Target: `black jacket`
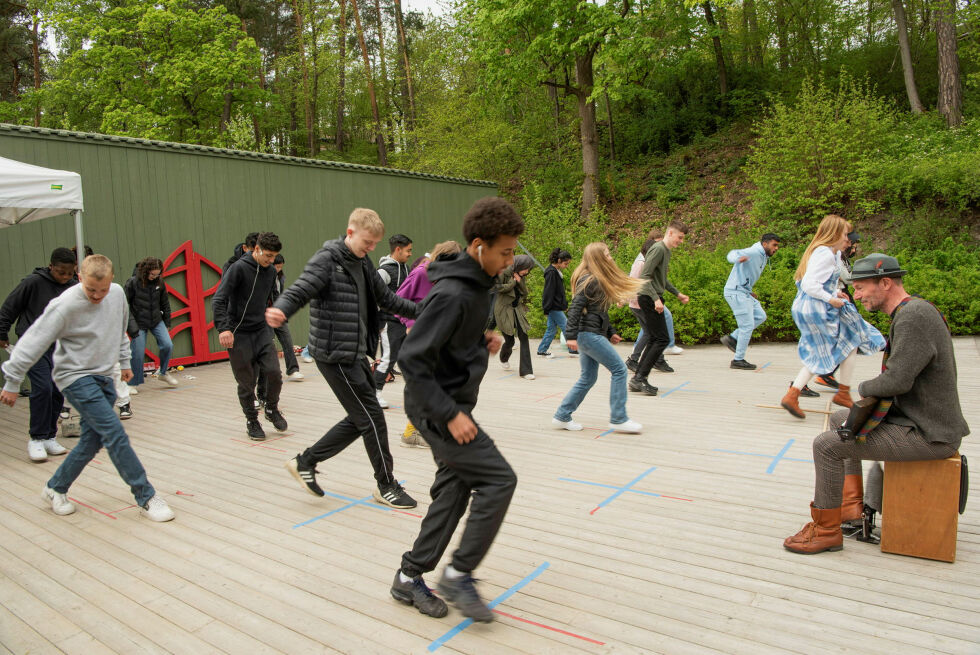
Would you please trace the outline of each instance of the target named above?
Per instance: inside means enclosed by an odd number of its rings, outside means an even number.
[[[542,309],[545,315],[552,311],[566,311],[568,306],[563,279],[561,274],[553,265],[549,265],[544,271],[544,276],[545,280],[542,295]]]
[[[167,328],[171,328],[171,310],[168,293],[165,284],[161,278],[151,282],[148,286],[144,287],[135,275],[127,280],[124,287],[129,306],[130,325],[127,330],[132,337],[136,330],[149,330],[162,320]]]
[[[590,332],[606,336],[608,338],[614,335],[615,331],[612,326],[604,303],[605,297],[597,281],[590,278],[581,278],[579,282],[579,290],[573,297],[567,320],[565,336],[567,340],[575,340],[579,332]]]
[[[390,256],[384,256],[379,263],[378,270],[389,289],[393,292],[397,292],[398,289],[408,276],[409,270],[407,263],[399,263]],[[397,321],[398,319],[392,314],[382,309],[379,313],[379,320],[386,321]]]
[[[249,254],[242,257],[231,265],[222,277],[220,284],[212,299],[212,305],[215,327],[219,333],[224,331],[241,332],[256,332],[269,326],[265,321],[265,314],[276,276],[275,266],[260,267],[254,258]]]
[[[44,311],[48,303],[70,287],[78,283],[74,278],[63,284],[58,283],[51,274],[49,267],[39,267],[26,276],[8,296],[0,307],[0,340],[9,341],[9,330],[16,321],[16,335],[21,336]]]
[[[418,305],[397,296],[387,287],[369,259],[355,257],[341,238],[326,242],[308,261],[302,274],[274,301],[274,306],[283,311],[288,318],[306,304],[310,303],[309,353],[315,359],[326,363],[353,364],[356,360],[362,339],[368,354],[376,353],[379,336],[378,305],[404,317],[415,318]],[[362,277],[367,283],[364,289],[359,289],[351,272],[353,265],[362,267]],[[365,293],[366,316],[359,316],[359,293]],[[368,333],[362,333],[362,326]]]
[[[466,252],[443,256],[429,265],[426,273],[434,286],[421,305],[420,315],[402,345],[398,362],[406,382],[404,395],[407,414],[414,420],[422,417],[439,424],[446,424],[461,411],[470,413],[476,405],[480,384],[487,370],[488,355],[484,332],[491,301],[489,292],[495,281]]]

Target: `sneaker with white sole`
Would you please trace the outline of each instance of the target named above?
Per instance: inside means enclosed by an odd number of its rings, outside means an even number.
[[[501,361],[500,363],[502,368],[505,370],[510,370],[511,368],[511,364],[507,361]]]
[[[405,492],[404,488],[398,482],[394,482],[383,487],[380,486],[374,490],[373,497],[378,503],[391,507],[399,509],[409,509],[417,506],[417,502]]]
[[[285,462],[284,466],[296,480],[302,484],[308,492],[317,497],[322,497],[326,494],[318,484],[316,480],[317,471],[315,466],[309,467],[303,466],[299,460],[299,454],[297,456]]]
[[[153,521],[162,522],[173,520],[175,516],[168,504],[157,494],[152,497],[141,508],[141,514]]]
[[[137,395],[140,393],[137,386],[133,386],[131,385],[128,391],[130,395]]]
[[[609,425],[609,429],[622,433],[633,434],[639,434],[643,428],[642,424],[632,420],[627,420],[626,422],[618,424],[610,423]]]
[[[121,420],[126,420],[132,418],[133,414],[130,403],[128,403],[119,407],[119,415]]]
[[[47,460],[48,453],[46,448],[45,448],[43,440],[31,439],[28,444],[28,455],[31,460],[37,462],[42,462]]]
[[[390,407],[389,403],[384,398],[381,390],[376,390],[376,398],[379,404],[382,409],[386,409]]]
[[[308,355],[306,355],[302,357],[303,361],[307,363],[312,363],[314,362],[314,358]]]
[[[565,421],[561,421],[556,418],[552,418],[552,426],[557,429],[572,431],[581,431],[583,428],[583,426],[571,420]]]
[[[71,417],[71,413],[70,408],[66,407],[62,407],[59,413],[59,419],[65,420]]]
[[[168,372],[158,376],[158,379],[162,381],[169,386],[173,388],[178,386],[178,382],[177,378]]]
[[[400,445],[404,447],[411,447],[428,449],[430,447],[420,432],[414,429],[411,433],[403,434],[400,439]]]
[[[681,355],[684,351],[684,349],[675,345],[671,347],[667,348],[663,351],[663,354],[668,355]]]
[[[52,438],[41,441],[45,450],[48,455],[62,455],[68,452],[66,448],[57,442],[55,438]]]
[[[522,379],[529,380],[533,380],[537,377],[533,374],[527,374],[520,377],[524,378]]]
[[[299,371],[295,371],[292,373],[287,375],[287,380],[294,381],[301,381],[305,379],[305,376]]]
[[[50,503],[52,511],[57,515],[63,516],[71,514],[76,510],[75,505],[68,500],[66,494],[57,492],[46,485],[41,494],[42,499]]]

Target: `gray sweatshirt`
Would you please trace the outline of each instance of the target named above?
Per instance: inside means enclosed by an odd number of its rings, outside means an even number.
[[[129,310],[125,293],[118,284],[112,283],[108,293],[99,304],[92,303],[85,295],[82,284],[75,285],[50,302],[42,314],[18,340],[11,356],[1,367],[6,377],[5,391],[17,392],[28,370],[55,341],[53,379],[58,388],[63,390],[77,380],[88,375],[112,377],[114,364],[118,361],[122,369],[130,368],[131,351],[126,331]]]

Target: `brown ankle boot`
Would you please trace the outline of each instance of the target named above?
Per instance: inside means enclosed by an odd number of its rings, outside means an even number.
[[[793,416],[801,419],[805,419],[805,414],[801,409],[798,402],[800,394],[800,390],[792,386],[791,385],[788,391],[781,401],[781,406],[789,412]]]
[[[843,384],[839,384],[837,393],[833,396],[832,401],[833,403],[846,408],[851,408],[853,404],[850,393],[850,387]]]
[[[814,520],[807,524],[796,534],[784,540],[784,547],[791,551],[802,554],[813,554],[828,551],[837,551],[842,550],[843,536],[840,526],[841,508],[825,509],[816,508],[811,502],[811,516]]]
[[[841,511],[841,522],[845,522],[860,519],[863,515],[864,508],[863,495],[863,476],[860,474],[845,475],[843,489],[843,493]]]

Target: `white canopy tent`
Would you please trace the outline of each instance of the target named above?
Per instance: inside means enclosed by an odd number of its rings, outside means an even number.
[[[79,173],[45,168],[0,157],[0,228],[69,213],[74,217],[77,252],[84,256],[84,243],[82,227],[83,201],[81,179]]]

